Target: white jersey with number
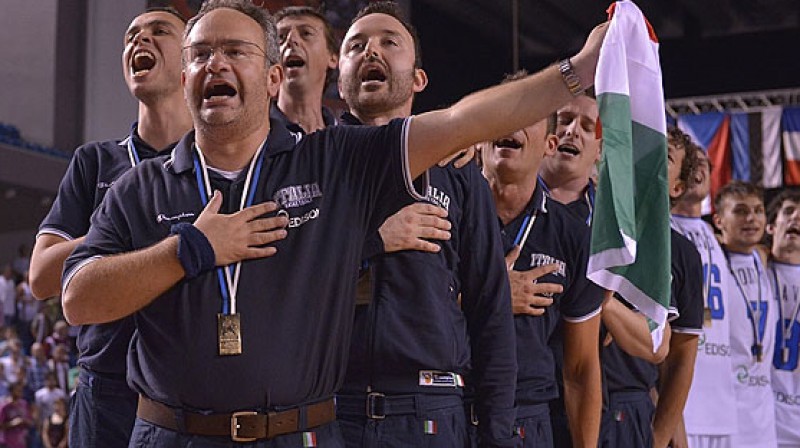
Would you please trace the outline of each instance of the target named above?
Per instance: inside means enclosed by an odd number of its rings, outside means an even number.
[[[730,341],[730,317],[726,309],[731,298],[730,294],[736,287],[732,280],[725,256],[709,225],[700,218],[695,218],[672,215],[672,227],[694,243],[701,257],[703,270],[703,288],[705,316],[702,332],[698,340],[698,350],[692,383],[684,410],[684,417],[687,435],[729,435],[735,433],[737,429],[736,401],[732,376],[720,374],[732,371],[732,363]]]
[[[798,368],[798,354],[800,350],[800,321],[798,317],[800,310],[800,265],[786,264],[773,261],[770,266],[771,270],[770,274],[774,288],[777,292],[774,297],[774,303],[778,316],[778,321],[774,329],[776,337],[775,342],[775,353],[772,359],[772,387],[775,397],[777,438],[781,445],[800,446],[800,368]]]
[[[734,288],[729,305],[731,321],[730,331],[734,379],[734,387],[736,394],[739,428],[733,439],[733,446],[739,448],[756,448],[773,447],[777,445],[775,425],[775,405],[771,385],[771,363],[774,351],[775,329],[778,314],[774,302],[771,279],[756,251],[751,254],[729,253],[730,266],[734,277]],[[760,362],[752,350],[757,350],[759,344],[762,352]],[[754,328],[752,317],[756,324]]]

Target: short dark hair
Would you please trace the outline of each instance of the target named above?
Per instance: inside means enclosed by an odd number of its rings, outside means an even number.
[[[182,23],[186,24],[188,19],[182,15],[178,10],[171,6],[152,6],[145,9],[145,13],[156,12],[165,12],[171,14],[176,17],[180,19]]]
[[[719,212],[722,210],[722,204],[725,199],[732,196],[754,196],[763,200],[763,190],[759,187],[751,183],[737,180],[735,180],[722,187],[716,194],[714,201],[714,206],[716,211]]]
[[[376,14],[385,14],[394,18],[404,26],[411,36],[414,44],[415,52],[415,68],[422,68],[422,57],[420,41],[418,34],[415,28],[405,17],[399,5],[395,1],[383,0],[369,3],[359,11],[352,21],[351,25],[367,15]]]
[[[334,33],[333,27],[320,8],[315,8],[308,6],[287,6],[276,12],[273,16],[274,21],[276,25],[282,20],[287,17],[302,17],[306,16],[316,18],[322,22],[324,26],[324,32],[327,46],[329,51],[333,54],[338,54],[339,50],[339,43]]]
[[[330,22],[325,16],[321,8],[315,8],[308,6],[287,6],[274,14],[273,18],[276,25],[285,18],[290,17],[312,17],[316,18],[322,22],[324,29],[324,33],[328,50],[332,54],[338,56],[339,50],[339,44],[338,40],[334,34],[333,28]],[[328,68],[326,72],[325,84],[326,86],[335,78],[336,69]]]
[[[774,224],[778,214],[784,203],[784,202],[789,201],[800,204],[800,190],[794,189],[786,189],[781,192],[771,200],[767,208],[767,222],[770,224]]]
[[[265,42],[265,52],[268,65],[273,65],[279,63],[279,51],[276,27],[271,15],[267,10],[255,5],[251,1],[245,0],[207,0],[203,4],[198,13],[187,22],[186,28],[184,34],[184,40],[188,37],[195,24],[207,14],[212,11],[217,9],[224,8],[232,9],[248,16],[258,23],[264,32]]]

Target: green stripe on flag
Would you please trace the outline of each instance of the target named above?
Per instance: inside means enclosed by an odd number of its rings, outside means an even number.
[[[618,291],[624,298],[659,323],[665,322],[670,301],[670,250],[669,203],[666,162],[667,158],[666,135],[632,120],[629,97],[621,94],[603,93],[597,96],[603,130],[603,152],[600,167],[594,214],[589,271],[590,278],[605,288]]]

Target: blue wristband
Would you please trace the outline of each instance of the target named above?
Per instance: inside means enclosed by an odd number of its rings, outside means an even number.
[[[179,235],[179,244],[177,252],[177,257],[185,271],[185,275],[187,279],[192,279],[203,273],[214,269],[215,265],[215,254],[212,246],[204,234],[192,224],[183,222],[171,226],[170,231],[170,235]]]

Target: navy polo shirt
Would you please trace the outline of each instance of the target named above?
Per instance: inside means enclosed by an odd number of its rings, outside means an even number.
[[[701,334],[703,317],[702,268],[700,257],[693,243],[672,228],[670,234],[672,255],[671,262],[672,281],[671,286],[671,307],[676,309],[679,315],[670,322],[673,333]],[[604,348],[602,353],[603,367],[608,383],[609,393],[632,391],[646,392],[655,386],[658,374],[657,366],[641,359],[629,355],[619,348],[614,341],[608,346]]]
[[[246,409],[259,410],[300,404],[330,397],[341,386],[352,327],[355,285],[364,236],[376,229],[388,215],[411,201],[406,158],[407,120],[395,120],[383,127],[333,127],[305,136],[298,143],[282,124],[274,120],[266,143],[262,173],[255,185],[255,204],[274,199],[289,216],[288,237],[274,244],[278,251],[275,256],[242,262],[237,305],[241,318],[243,354],[236,356],[218,356],[217,314],[223,309],[215,270],[191,280],[183,280],[135,314],[137,332],[129,354],[129,382],[136,391],[168,405],[196,411],[229,412]],[[193,132],[180,141],[169,160],[148,160],[116,182],[94,217],[87,239],[66,262],[65,284],[80,266],[95,257],[145,248],[166,238],[173,223],[194,221],[203,209],[193,166]],[[222,195],[236,195],[238,179]]]
[[[526,271],[545,264],[558,263],[559,270],[540,278],[541,282],[557,283],[563,285],[563,292],[553,296],[553,304],[547,308],[542,316],[518,315],[514,317],[517,340],[518,375],[516,396],[518,405],[544,403],[558,396],[555,357],[548,344],[561,337],[558,327],[562,319],[576,323],[599,314],[603,298],[603,290],[585,277],[588,260],[590,231],[588,226],[577,218],[563,205],[548,198],[538,185],[530,202],[522,214],[501,229],[506,253],[510,250],[526,216],[535,216],[535,222],[513,269],[520,271]]]
[[[152,158],[160,154],[135,133],[122,140],[112,140],[88,143],[76,149],[69,166],[61,182],[57,196],[49,212],[40,225],[38,234],[53,234],[68,240],[73,240],[85,235],[89,229],[91,215],[100,204],[111,185],[124,173],[132,167],[128,151],[128,142],[131,137],[140,160]],[[133,318],[126,318],[118,321],[99,325],[85,325],[80,327],[77,342],[79,353],[78,365],[95,372],[123,376],[126,371],[126,357],[128,345],[134,330]],[[175,145],[171,145],[161,153],[166,154]]]
[[[278,106],[276,101],[271,103],[270,110],[270,119],[281,121],[292,134],[298,135],[302,135],[306,134],[305,130],[298,124],[290,120]],[[323,106],[321,110],[323,121],[326,127],[338,125],[338,123],[334,115],[327,107]],[[355,123],[345,123],[348,124],[357,124]]]
[[[358,305],[344,393],[364,394],[369,386],[376,392],[396,394],[462,394],[461,388],[421,386],[419,371],[436,370],[457,373],[465,377],[467,386],[476,392],[481,429],[506,429],[505,434],[495,434],[493,440],[510,437],[514,419],[514,392],[516,373],[516,355],[511,302],[501,239],[490,189],[477,164],[471,163],[458,170],[452,165],[429,168],[429,182],[425,201],[446,209],[451,225],[451,238],[447,241],[436,241],[441,247],[440,252],[403,251],[377,255],[369,260],[372,284],[372,299],[369,305]],[[347,114],[342,118],[345,123],[359,123],[354,116]],[[376,231],[372,238],[380,239]]]

